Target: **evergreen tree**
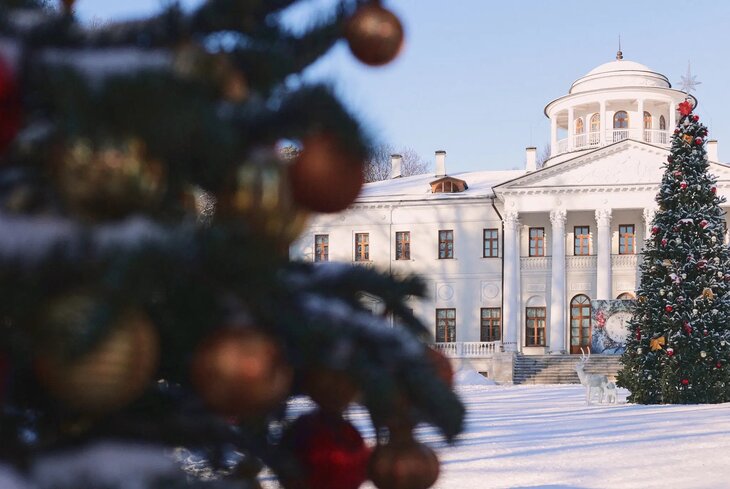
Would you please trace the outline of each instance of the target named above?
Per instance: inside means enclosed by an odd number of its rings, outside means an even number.
[[[77,23],[69,0],[56,8],[41,0],[0,1],[0,463],[30,474],[29,488],[195,487],[258,488],[257,476],[265,465],[288,488],[355,489],[369,476],[390,488],[395,475],[392,462],[405,457],[417,487],[425,489],[434,483],[439,467],[433,451],[413,439],[412,430],[421,421],[437,426],[449,442],[460,432],[465,411],[450,386],[452,372],[447,359],[428,348],[429,333],[406,302],[425,293],[425,284],[417,278],[396,278],[365,268],[331,264],[289,263],[286,251],[311,212],[336,212],[349,206],[360,189],[369,142],[358,122],[325,85],[301,83],[300,74],[345,36],[355,56],[369,65],[383,64],[397,55],[403,37],[399,21],[376,1],[341,0],[305,32],[292,34],[284,22],[286,9],[299,7],[301,0],[208,0],[187,11],[174,4],[149,19],[88,27]],[[102,473],[122,462],[120,458],[94,459],[94,446],[111,439],[134,443],[142,462],[169,447],[183,447],[194,454],[206,477],[189,477],[181,470],[159,474],[126,466],[122,480],[112,481]],[[371,417],[379,445],[373,452],[342,413],[356,399]],[[64,451],[85,453],[90,464],[62,463],[64,478],[33,479],[49,456]],[[287,399],[307,393],[319,408],[294,420],[286,413]],[[381,298],[390,317],[373,315],[360,303],[362,294]],[[283,156],[277,149],[293,142],[298,146]]]
[[[693,108],[689,100],[679,105],[681,117],[674,135],[657,199],[658,207],[640,267],[641,281],[630,324],[630,333],[617,382],[631,391],[629,401],[643,404],[666,403],[718,403],[730,400],[730,326],[730,254],[723,241],[724,233],[723,212],[719,206],[725,199],[716,195],[715,177],[708,172],[709,165],[704,145],[708,130],[692,112]]]

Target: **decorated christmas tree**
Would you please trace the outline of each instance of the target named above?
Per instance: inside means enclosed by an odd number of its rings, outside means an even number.
[[[464,409],[450,387],[452,371],[447,359],[427,347],[430,335],[406,302],[426,292],[418,278],[399,278],[350,265],[290,263],[286,252],[312,212],[343,211],[358,195],[370,142],[358,122],[325,85],[303,83],[300,74],[344,37],[356,57],[368,65],[386,64],[398,54],[404,36],[399,20],[376,1],[340,0],[305,32],[293,34],[284,21],[286,11],[303,1],[208,0],[187,11],[174,4],[148,19],[88,26],[76,21],[72,1],[2,0],[0,10],[0,487],[52,488],[181,487],[256,488],[263,469],[286,488],[355,489],[369,477],[380,488],[428,488],[435,482],[440,467],[433,451],[415,439],[413,428],[422,421],[436,426],[449,442],[461,431]],[[346,417],[352,401],[368,413],[375,431],[368,444]],[[382,299],[388,316],[373,315],[361,304],[362,293]],[[170,453],[185,453],[186,463],[167,467]],[[287,411],[288,399],[308,394],[315,403],[299,402]]]
[[[657,199],[658,207],[640,267],[641,281],[630,324],[630,332],[626,350],[622,358],[623,367],[618,376],[618,383],[631,391],[629,401],[643,404],[666,403],[718,403],[730,400],[730,261],[730,254],[724,242],[724,213],[719,206],[725,199],[717,195],[716,178],[708,172],[709,163],[704,145],[708,131],[693,112],[692,103],[688,100],[678,105],[681,117],[675,131]]]

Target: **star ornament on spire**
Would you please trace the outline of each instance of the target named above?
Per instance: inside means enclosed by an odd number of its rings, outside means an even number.
[[[691,75],[691,66],[688,61],[688,66],[687,71],[685,75],[681,77],[680,86],[681,90],[690,95],[692,91],[696,91],[698,85],[702,84],[702,82],[697,81],[696,76]]]

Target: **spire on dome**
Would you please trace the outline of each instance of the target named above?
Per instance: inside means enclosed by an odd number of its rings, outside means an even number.
[[[620,60],[619,61],[623,59],[623,54],[621,48],[621,38],[619,34],[619,45],[618,50],[616,56],[616,60]]]

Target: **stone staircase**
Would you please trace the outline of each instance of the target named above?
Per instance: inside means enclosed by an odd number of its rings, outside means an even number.
[[[518,354],[514,359],[513,384],[563,384],[580,383],[574,367],[579,361],[580,355],[522,355]],[[620,355],[591,355],[585,367],[585,372],[589,374],[606,374],[611,381],[615,381],[616,375],[620,368]]]

